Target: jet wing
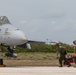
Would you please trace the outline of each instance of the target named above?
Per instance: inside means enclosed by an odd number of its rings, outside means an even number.
[[[36,44],[45,44],[45,42],[41,41],[40,41],[28,40],[27,43],[26,43],[18,46],[21,47],[31,49],[31,45]]]

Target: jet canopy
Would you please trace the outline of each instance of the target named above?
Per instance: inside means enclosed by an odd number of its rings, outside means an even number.
[[[7,17],[5,16],[0,16],[0,25],[9,24],[11,24]]]

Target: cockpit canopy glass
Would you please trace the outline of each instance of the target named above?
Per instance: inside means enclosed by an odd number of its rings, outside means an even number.
[[[11,24],[7,17],[5,16],[0,16],[0,25],[7,24]]]

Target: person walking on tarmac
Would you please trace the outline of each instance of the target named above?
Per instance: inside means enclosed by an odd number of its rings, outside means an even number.
[[[58,59],[59,50],[60,46],[59,43],[56,43],[56,49],[57,57]]]
[[[63,61],[64,60],[68,66],[69,68],[71,65],[67,58],[66,57],[67,51],[66,53],[66,48],[65,47],[61,47],[60,46],[59,51],[60,54],[59,61],[60,66],[58,67],[63,67],[62,63]]]

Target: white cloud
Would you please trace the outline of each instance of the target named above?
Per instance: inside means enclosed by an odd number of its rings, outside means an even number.
[[[76,29],[76,9],[75,11],[76,7],[76,0],[1,0],[0,3],[0,15],[4,15],[8,17],[12,21],[10,22],[14,24],[18,27],[25,32],[28,37],[28,38],[39,39],[44,40],[42,39],[50,38],[54,40],[59,41],[57,40],[69,43],[72,43],[72,40],[76,39],[76,33],[75,35]]]

